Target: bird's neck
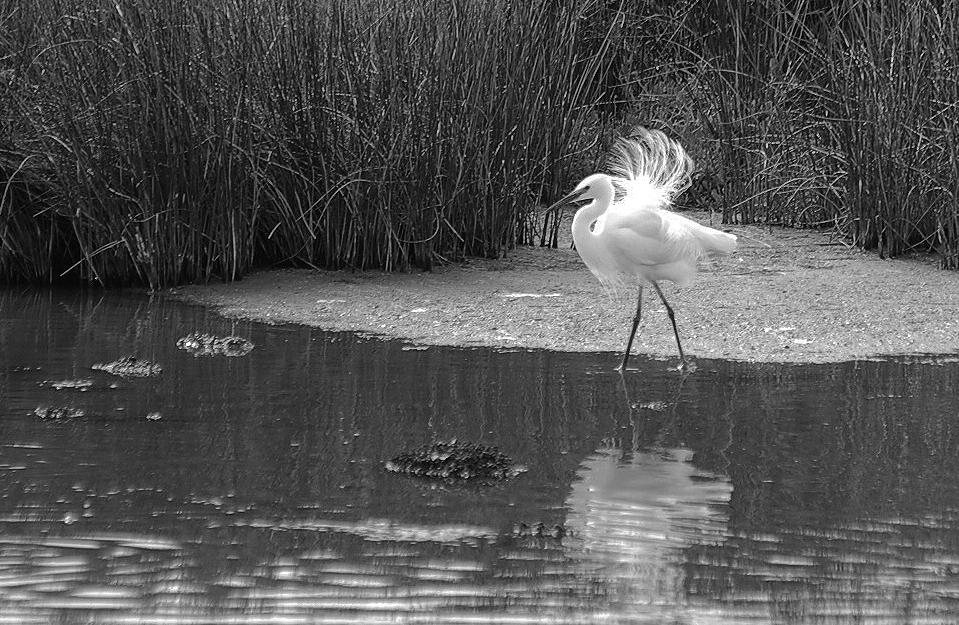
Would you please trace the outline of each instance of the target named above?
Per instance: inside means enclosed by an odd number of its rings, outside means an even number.
[[[608,180],[599,179],[594,181],[592,201],[585,205],[577,211],[573,219],[572,228],[572,235],[576,248],[587,267],[602,281],[608,279],[603,274],[605,267],[609,266],[611,262],[608,251],[604,247],[599,236],[605,228],[605,214],[612,204],[614,197],[614,188]]]
[[[593,274],[602,281],[608,280],[603,268],[609,265],[608,253],[604,248],[599,237],[605,227],[605,219],[600,219],[605,214],[606,206],[595,200],[578,210],[574,217],[572,225],[572,234],[576,249],[584,262]],[[593,225],[599,219],[600,221]]]
[[[595,199],[581,208],[575,213],[572,224],[572,229],[574,241],[579,248],[582,240],[587,238],[595,234],[590,229],[591,224],[603,214],[607,206]]]

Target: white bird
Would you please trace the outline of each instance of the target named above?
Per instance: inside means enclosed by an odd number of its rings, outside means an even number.
[[[572,235],[576,248],[587,267],[607,287],[637,281],[639,290],[636,312],[620,369],[625,370],[641,315],[644,282],[650,283],[664,303],[674,331],[682,368],[686,363],[673,312],[658,283],[666,279],[680,286],[690,283],[696,275],[699,261],[709,256],[734,252],[737,246],[737,236],[708,227],[668,210],[674,199],[690,185],[694,164],[681,145],[661,132],[639,128],[630,139],[621,139],[614,145],[609,162],[611,175],[599,173],[585,178],[572,192],[549,207],[545,212],[551,213],[577,201],[590,200],[575,213],[572,224]]]

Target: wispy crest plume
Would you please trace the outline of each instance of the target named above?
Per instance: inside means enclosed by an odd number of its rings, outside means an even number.
[[[628,138],[620,139],[612,146],[607,165],[615,184],[623,194],[632,197],[648,197],[648,203],[669,205],[676,197],[690,186],[695,163],[680,144],[666,136],[663,132],[636,127]]]

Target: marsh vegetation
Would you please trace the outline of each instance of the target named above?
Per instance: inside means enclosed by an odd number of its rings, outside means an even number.
[[[379,0],[207,0],[185,4],[166,0],[13,0],[0,12],[0,279],[4,282],[96,282],[106,285],[142,284],[154,288],[186,282],[237,279],[256,266],[407,269],[474,256],[496,257],[516,245],[542,240],[536,209],[601,164],[604,147],[635,124],[661,128],[684,142],[701,167],[685,202],[719,211],[727,222],[835,228],[855,244],[891,256],[913,250],[939,252],[944,267],[959,267],[959,129],[955,122],[959,91],[959,8],[953,3],[692,0],[681,2],[407,0],[401,4]]]

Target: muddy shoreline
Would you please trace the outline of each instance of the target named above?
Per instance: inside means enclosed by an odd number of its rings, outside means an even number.
[[[959,273],[939,270],[931,257],[889,261],[851,248],[828,234],[814,231],[746,226],[719,226],[739,236],[739,250],[704,267],[694,285],[682,288],[666,283],[663,288],[675,311],[685,351],[691,356],[769,362],[834,362],[878,356],[925,353],[959,354]],[[299,270],[259,271],[235,283],[180,287],[167,293],[176,298],[214,308],[226,316],[276,323],[300,323],[338,331],[352,331],[428,345],[483,346],[505,348],[540,348],[565,351],[619,352],[623,347],[635,304],[635,292],[607,293],[583,265],[576,252],[564,244],[559,248],[521,247],[499,260],[477,260],[428,272],[397,273]],[[662,302],[648,288],[644,301],[644,317],[632,353],[672,359],[679,358]],[[693,216],[706,224],[707,215]]]

